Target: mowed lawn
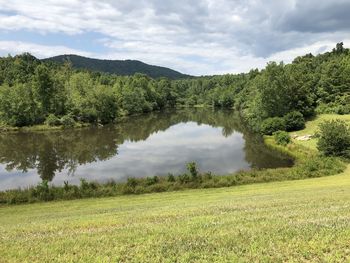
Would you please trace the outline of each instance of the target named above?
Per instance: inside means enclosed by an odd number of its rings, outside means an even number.
[[[343,174],[322,178],[250,185],[227,188],[198,190],[109,198],[54,202],[0,207],[0,262],[234,262],[350,262],[350,166]]]
[[[350,169],[343,174],[335,176],[306,180],[261,184],[227,188],[200,190],[99,199],[90,199],[5,207],[0,208],[0,262],[169,262],[302,262],[350,262]]]

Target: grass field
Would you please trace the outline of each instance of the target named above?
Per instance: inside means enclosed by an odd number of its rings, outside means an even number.
[[[69,201],[54,202],[0,207],[0,262],[196,262],[350,262],[350,166],[340,175],[312,179],[249,185],[226,188],[191,190],[176,192]],[[305,134],[313,129],[309,122],[306,129]],[[299,142],[308,145],[310,142]]]

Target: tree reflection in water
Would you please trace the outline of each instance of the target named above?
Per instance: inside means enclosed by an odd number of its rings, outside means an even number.
[[[66,170],[73,175],[78,166],[99,161],[104,161],[118,154],[118,146],[122,144],[127,140],[134,142],[146,140],[153,133],[166,130],[173,125],[190,121],[215,127],[221,127],[223,136],[228,137],[235,132],[242,133],[245,141],[244,151],[246,161],[256,168],[273,167],[282,166],[291,164],[290,160],[265,147],[260,137],[251,133],[245,128],[237,114],[231,111],[204,109],[168,111],[160,113],[152,113],[126,119],[115,125],[110,125],[103,127],[93,127],[80,129],[56,131],[7,133],[0,134],[0,163],[4,164],[8,171],[16,170],[26,172],[30,169],[35,169],[42,179],[51,181],[57,172]]]

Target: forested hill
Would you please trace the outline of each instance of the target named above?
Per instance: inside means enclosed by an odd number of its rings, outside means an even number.
[[[170,79],[181,79],[186,78],[190,76],[168,68],[157,66],[147,64],[140,61],[134,60],[103,60],[84,57],[76,55],[61,55],[45,59],[43,60],[46,61],[62,62],[69,61],[74,68],[81,69],[87,69],[93,71],[97,71],[106,73],[110,73],[123,76],[132,75],[136,73],[140,73],[145,74],[153,78],[166,77]]]
[[[231,74],[174,80],[166,78],[151,78],[143,73],[130,76],[122,76],[114,74],[98,73],[87,70],[76,70],[66,63],[50,63],[39,60],[28,53],[0,58],[0,126],[28,126],[38,124],[73,126],[80,123],[109,123],[114,122],[126,115],[136,114],[169,108],[200,105],[236,109],[252,130],[266,134],[271,134],[276,131],[300,129],[306,119],[320,113],[350,114],[350,50],[343,47],[343,43],[338,43],[332,51],[316,55],[308,54],[296,58],[289,64],[270,62],[261,70],[256,69],[244,74]]]

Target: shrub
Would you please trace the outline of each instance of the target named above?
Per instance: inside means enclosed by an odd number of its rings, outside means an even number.
[[[168,180],[167,178],[168,182],[175,182],[175,176],[173,174],[169,173],[168,176]]]
[[[147,177],[146,180],[146,185],[151,185],[155,184],[159,182],[159,178],[156,176],[152,176],[154,177]]]
[[[65,129],[66,128],[71,128],[75,126],[75,122],[72,116],[70,115],[66,115],[61,118],[61,122]]]
[[[68,181],[64,181],[64,188],[63,186],[64,190],[64,191],[68,192],[70,190],[70,186]]]
[[[291,139],[290,135],[287,132],[283,131],[278,131],[274,133],[274,137],[275,141],[278,145],[281,145],[286,146],[289,142],[290,144]]]
[[[190,173],[192,181],[193,180],[194,180],[198,178],[198,174],[199,174],[196,163],[195,162],[191,162],[187,164],[187,169]]]
[[[346,105],[339,105],[335,107],[334,110],[335,113],[340,115],[349,114],[350,112],[350,106],[348,105],[344,106]]]
[[[136,178],[131,177],[127,179],[127,183],[125,184],[129,187],[134,188],[138,185],[138,183],[136,179]]]
[[[60,119],[53,114],[49,114],[46,119],[45,122],[47,125],[52,126],[56,126],[61,125],[61,123]]]
[[[332,120],[330,121],[325,121],[319,125],[319,129],[320,127],[319,134],[319,139],[317,145],[318,150],[327,156],[340,156],[350,158],[350,129],[344,121],[338,120]]]
[[[50,190],[50,188],[47,180],[43,180],[40,184],[38,184],[36,188],[33,191],[33,196],[37,198],[42,201],[48,201],[53,200],[53,196]]]
[[[203,177],[204,177],[205,180],[211,180],[213,177],[212,173],[210,171],[206,173],[205,173]]]
[[[80,181],[80,186],[81,190],[85,190],[89,189],[89,184],[86,180],[86,179],[81,178]]]
[[[190,178],[191,179],[189,175],[185,173],[185,174],[180,175],[179,174],[178,179],[181,184],[184,184],[190,182]]]
[[[293,111],[285,115],[284,118],[287,132],[288,131],[294,131],[303,129],[305,126],[305,121],[304,117],[301,113],[297,111]]]
[[[262,134],[267,135],[272,135],[274,132],[279,131],[284,131],[286,130],[286,126],[285,121],[283,118],[279,117],[274,117],[272,118],[268,118],[263,121],[260,127]]]

